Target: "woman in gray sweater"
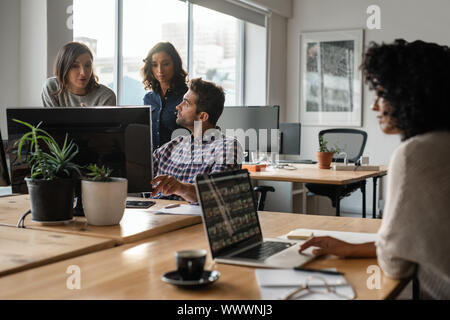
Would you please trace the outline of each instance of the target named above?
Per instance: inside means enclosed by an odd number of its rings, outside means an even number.
[[[49,78],[43,86],[42,95],[41,94],[44,107],[79,107],[102,106],[116,106],[116,97],[114,92],[106,86],[98,83],[98,78],[93,72],[93,56],[90,50],[86,45],[76,42],[70,42],[61,48],[57,56],[54,67],[54,77]]]
[[[420,286],[420,298],[450,299],[450,163],[449,159],[450,153],[450,47],[419,41],[409,43],[403,40],[397,40],[392,44],[372,44],[367,53],[363,64],[366,80],[377,95],[372,109],[377,112],[377,117],[382,131],[387,134],[401,134],[402,142],[392,155],[389,167],[386,203],[377,241],[363,244],[351,244],[329,237],[316,237],[304,243],[300,248],[300,252],[311,246],[318,247],[312,252],[317,255],[331,254],[343,257],[376,257],[385,275],[397,279],[408,278],[415,275]]]

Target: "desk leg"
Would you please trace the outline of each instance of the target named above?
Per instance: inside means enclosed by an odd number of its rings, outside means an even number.
[[[366,180],[362,180],[364,181],[361,181],[361,185],[362,199],[362,217],[365,218],[366,218]]]
[[[372,218],[376,219],[376,204],[377,200],[376,195],[377,185],[377,181],[378,177],[373,177],[373,211]]]

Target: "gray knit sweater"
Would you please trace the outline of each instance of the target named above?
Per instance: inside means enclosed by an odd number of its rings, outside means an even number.
[[[67,90],[60,95],[56,96],[54,94],[58,89],[58,85],[56,77],[50,77],[44,84],[41,96],[44,107],[78,107],[82,106],[86,107],[95,106],[116,106],[116,97],[114,92],[106,86],[99,84],[99,87],[95,88],[85,96],[76,95]]]
[[[403,278],[412,275],[416,269],[421,291],[422,297],[438,299],[450,299],[450,146],[450,132],[433,132],[410,138],[399,146],[394,153],[390,162],[386,204],[382,224],[378,233],[379,237],[376,243],[378,262],[385,274],[392,278]]]

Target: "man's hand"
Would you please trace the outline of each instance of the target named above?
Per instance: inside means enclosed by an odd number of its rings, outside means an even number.
[[[177,195],[182,196],[183,190],[183,184],[173,177],[169,175],[162,175],[155,177],[151,182],[152,185],[157,184],[157,185],[153,187],[153,188],[152,196],[156,196],[160,191],[163,195],[170,195],[174,194]]]
[[[156,196],[159,192],[165,195],[176,195],[181,197],[187,201],[194,202],[198,202],[195,187],[193,184],[186,183],[182,183],[172,176],[168,175],[160,175],[156,177],[151,181],[151,185],[157,184],[153,188],[152,197]]]

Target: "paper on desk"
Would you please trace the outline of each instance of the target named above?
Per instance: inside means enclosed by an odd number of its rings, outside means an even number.
[[[304,285],[309,277],[314,277],[307,282],[314,292],[303,291],[293,298],[301,300],[346,300],[345,298],[331,293],[326,293],[326,289],[323,281],[314,278],[320,277],[325,280],[329,287],[348,298],[349,299],[355,299],[355,293],[353,289],[342,275],[332,275],[303,271],[299,271],[292,269],[256,269],[255,274],[260,288],[261,298],[264,300],[274,300],[281,299],[300,286]],[[337,269],[329,269],[335,271]]]
[[[305,229],[294,229],[297,231],[303,231],[312,232],[314,236],[330,236],[340,240],[355,244],[358,243],[375,242],[377,239],[377,233],[367,233],[347,232],[333,231],[327,230]],[[287,239],[287,234],[278,237],[282,239]],[[290,238],[289,241],[293,241]]]
[[[202,210],[201,212],[201,207],[197,205],[181,204],[180,206],[173,208],[162,208],[155,212],[158,214],[165,214],[182,215],[201,216]]]

